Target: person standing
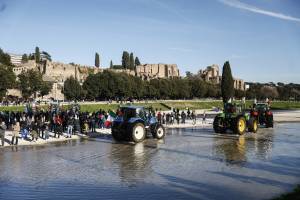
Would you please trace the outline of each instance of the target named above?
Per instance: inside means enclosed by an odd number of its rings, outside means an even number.
[[[73,117],[69,117],[67,123],[68,128],[67,129],[67,137],[71,138],[72,136],[73,131],[74,121]]]
[[[37,128],[38,130],[37,123],[35,122],[32,123],[31,133],[31,137],[32,137],[31,141],[35,141],[35,143],[38,139],[38,135]]]
[[[20,124],[19,122],[15,122],[13,126],[12,139],[12,141],[11,145],[18,145],[18,139],[20,131]]]
[[[5,130],[7,129],[7,125],[6,127],[5,122],[4,123],[0,117],[0,137],[2,142],[2,146],[4,146],[5,138]]]
[[[202,122],[203,123],[201,124],[206,123],[206,111],[204,110],[203,114],[202,118],[203,116],[202,120],[203,118]]]
[[[194,109],[191,114],[192,122],[193,126],[194,125],[196,124],[196,115]]]
[[[41,116],[38,116],[36,121],[37,123],[37,131],[40,138],[41,136],[42,140],[44,136],[43,125],[43,124]]]
[[[160,110],[157,115],[158,123],[161,124],[162,124],[162,116]]]
[[[162,124],[165,124],[166,122],[166,115],[167,114],[163,113],[162,118]]]
[[[95,114],[92,114],[91,119],[90,117],[91,131],[93,133],[97,132],[96,131],[96,121]]]
[[[186,115],[184,111],[182,111],[181,114],[181,120],[182,124],[185,124]]]
[[[60,137],[63,133],[63,129],[62,120],[60,115],[57,115],[56,122],[56,128],[55,137],[54,135],[55,139],[57,134],[59,139]]]
[[[191,119],[191,114],[190,116],[191,113],[189,108],[187,108],[187,119]]]

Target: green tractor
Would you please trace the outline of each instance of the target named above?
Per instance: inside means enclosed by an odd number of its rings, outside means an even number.
[[[249,132],[253,132],[256,133],[258,128],[258,123],[257,118],[253,117],[251,117],[250,113],[246,113],[244,110],[244,106],[242,104],[230,103],[225,103],[224,106],[224,112],[221,113],[216,116],[213,123],[213,127],[215,132],[218,133],[224,133],[227,131],[225,130],[230,130],[234,133],[237,134],[242,135],[246,132],[247,128]]]

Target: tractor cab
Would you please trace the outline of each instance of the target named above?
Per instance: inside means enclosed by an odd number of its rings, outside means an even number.
[[[225,103],[224,106],[224,110],[225,114],[231,114],[229,115],[236,114],[240,114],[244,112],[243,106],[241,104],[233,103]]]

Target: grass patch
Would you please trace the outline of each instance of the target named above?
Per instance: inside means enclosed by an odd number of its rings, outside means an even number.
[[[155,110],[169,110],[172,108],[177,108],[181,110],[188,108],[191,110],[202,109],[211,109],[215,107],[223,108],[223,103],[220,99],[220,101],[192,101],[186,100],[188,101],[162,101],[147,103],[135,103],[132,105],[136,105],[148,107],[152,106]],[[88,112],[92,112],[97,111],[101,109],[106,111],[111,110],[115,111],[118,108],[119,104],[81,104],[81,111]],[[300,102],[277,101],[271,103],[271,109],[276,110],[283,110],[300,109]],[[25,107],[23,106],[0,106],[0,111],[19,111],[23,112]],[[249,106],[252,106],[253,102],[254,101],[246,101],[246,108],[249,108]],[[48,105],[42,105],[43,109],[46,110],[48,109]],[[69,105],[64,105],[63,107],[67,109]],[[127,104],[122,104],[125,105]]]
[[[272,102],[271,104],[271,108],[275,110],[285,110],[296,109],[300,109],[300,102],[296,102],[280,101],[275,101],[277,102]]]
[[[0,111],[10,111],[13,112],[11,111],[18,112],[23,112],[25,110],[25,106],[0,106]]]
[[[93,112],[101,110],[99,109],[107,111],[109,110],[116,111],[119,106],[126,105],[130,105],[128,104],[121,104],[123,105],[117,104],[82,104],[84,105],[80,105],[80,110],[84,112]],[[142,106],[147,107],[151,107],[156,110],[167,110],[167,108],[159,103],[133,103],[132,105]]]
[[[286,194],[284,194],[279,197],[272,199],[275,200],[300,200],[300,185],[297,185],[295,189],[291,192]]]
[[[215,107],[219,107],[222,108],[223,106],[223,105],[222,101],[167,101],[162,103],[163,104],[170,108],[175,108],[181,110],[189,108],[190,110],[201,109],[211,109]]]
[[[92,112],[99,111],[101,108],[101,110],[105,110],[106,111],[111,110],[115,111],[118,107],[118,104],[83,104],[85,105],[80,105],[80,110],[84,112]]]

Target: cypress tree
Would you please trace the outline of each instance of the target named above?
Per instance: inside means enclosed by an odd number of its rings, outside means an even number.
[[[141,64],[138,57],[136,57],[135,60],[135,66],[141,65]]]
[[[133,70],[134,70],[134,66],[135,66],[133,53],[130,53],[130,69]]]
[[[232,76],[231,69],[229,62],[230,61],[226,61],[224,64],[223,68],[222,77],[221,86],[221,90],[223,101],[224,103],[228,102],[229,99],[233,97],[234,93],[234,81]]]
[[[40,61],[40,54],[39,47],[36,47],[35,50],[35,59],[36,63],[39,63]]]
[[[22,57],[22,63],[27,63],[28,62],[28,58],[27,54],[23,54]]]
[[[96,51],[95,56],[95,66],[99,68],[100,64],[100,58],[98,53]]]
[[[123,51],[122,60],[122,66],[124,69],[128,69],[130,66],[130,62],[129,53],[127,51]]]
[[[110,67],[112,70],[113,66],[113,63],[111,59],[110,63]]]

